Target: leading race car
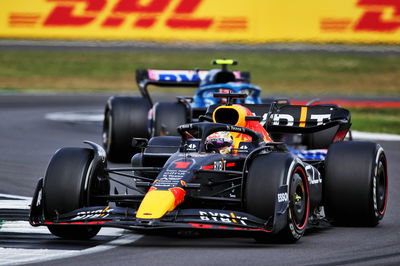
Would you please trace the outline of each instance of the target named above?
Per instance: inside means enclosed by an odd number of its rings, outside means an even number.
[[[388,181],[385,152],[378,144],[368,142],[342,141],[350,127],[350,113],[345,109],[329,106],[282,106],[271,104],[268,113],[262,116],[256,116],[258,105],[244,105],[232,104],[234,98],[244,98],[243,94],[222,95],[215,96],[228,98],[227,104],[210,106],[204,119],[213,121],[186,124],[178,127],[179,136],[160,136],[149,139],[135,139],[133,145],[144,150],[132,157],[132,166],[124,168],[108,168],[106,154],[102,147],[92,142],[86,142],[92,148],[65,148],[58,150],[51,160],[44,178],[39,180],[31,205],[30,222],[33,226],[46,225],[52,234],[63,238],[84,239],[94,237],[102,227],[117,227],[144,232],[161,230],[174,231],[206,231],[240,233],[254,237],[257,241],[274,241],[294,242],[301,238],[307,228],[324,217],[335,224],[358,226],[376,226],[383,217],[386,209]],[[334,129],[331,138],[327,143],[329,149],[312,158],[305,156],[303,160],[287,150],[286,144],[273,142],[262,124],[266,122],[269,132],[317,132],[321,130]],[[115,188],[110,190],[112,181],[127,188],[122,192]]]
[[[212,97],[215,92],[247,93],[247,97],[243,99],[237,99],[236,103],[257,104],[263,103],[260,97],[261,88],[250,84],[250,72],[228,71],[228,65],[236,65],[238,61],[232,60],[213,60],[214,65],[220,65],[222,69],[202,70],[163,70],[149,69],[136,71],[136,78],[141,97],[131,96],[114,96],[109,99],[105,108],[103,127],[103,144],[109,160],[115,162],[128,162],[131,156],[140,151],[130,145],[132,138],[149,138],[154,136],[171,135],[178,135],[176,129],[178,125],[197,121],[199,116],[204,114],[208,106],[226,101],[226,99]],[[154,102],[148,90],[148,86],[175,87],[197,87],[193,97],[178,97],[176,102]],[[287,103],[288,99],[278,99],[282,103]],[[270,102],[276,99],[263,99]]]

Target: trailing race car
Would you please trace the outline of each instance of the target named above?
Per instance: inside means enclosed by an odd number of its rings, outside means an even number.
[[[221,69],[214,69],[209,71],[201,70],[159,70],[149,69],[136,71],[137,84],[142,97],[128,96],[114,96],[109,99],[106,105],[103,126],[103,144],[109,160],[115,162],[127,162],[138,150],[130,145],[133,138],[149,138],[154,136],[171,135],[178,135],[177,126],[191,122],[196,122],[199,116],[204,114],[208,106],[226,101],[224,98],[214,98],[213,93],[218,92],[245,93],[249,95],[244,99],[236,100],[237,103],[256,104],[262,104],[260,96],[261,88],[250,84],[250,72],[229,71],[227,65],[237,65],[235,60],[213,60],[214,64],[221,65]],[[168,87],[196,87],[197,89],[193,97],[178,97],[177,102],[160,102],[154,103],[148,91],[149,85]],[[279,99],[282,103],[287,103],[287,99]],[[275,99],[265,99],[270,102]]]
[[[299,106],[270,104],[268,113],[262,116],[253,115],[261,105],[244,105],[232,104],[235,98],[242,98],[246,96],[235,94],[214,96],[228,98],[227,104],[210,106],[204,119],[213,121],[184,124],[178,127],[179,136],[157,136],[150,139],[135,139],[133,145],[144,150],[132,157],[132,166],[124,168],[108,168],[106,154],[102,147],[92,142],[86,142],[92,148],[65,148],[58,150],[51,160],[44,178],[39,180],[31,205],[30,222],[33,226],[47,226],[51,233],[62,238],[83,239],[94,237],[101,227],[116,227],[145,232],[161,230],[174,231],[206,231],[240,233],[254,237],[259,241],[271,241],[294,242],[301,238],[306,228],[325,216],[335,224],[358,226],[376,226],[383,217],[386,209],[388,179],[385,153],[378,144],[368,142],[342,141],[350,127],[350,115],[348,110],[329,106]],[[335,128],[332,138],[325,144],[330,148],[312,158],[303,155],[303,160],[289,151],[285,143],[272,142],[269,133],[274,132],[314,132]],[[116,188],[110,192],[111,181],[127,187],[120,194]],[[264,121],[269,132],[265,131]]]

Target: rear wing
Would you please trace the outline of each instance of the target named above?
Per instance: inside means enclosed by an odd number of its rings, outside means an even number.
[[[346,109],[334,105],[314,105],[310,106],[294,105],[283,105],[281,106],[272,106],[266,123],[267,129],[271,132],[305,133],[312,133],[316,132],[339,125],[350,128],[351,122],[350,112]]]
[[[259,119],[261,124],[266,128],[269,133],[283,133],[306,134],[318,132],[328,129],[332,132],[332,137],[331,141],[338,141],[343,140],[350,128],[351,124],[351,119],[350,112],[346,109],[333,105],[314,105],[310,106],[302,105],[282,105],[275,103],[270,104],[242,104],[246,107]],[[208,109],[204,117],[212,117],[212,112],[220,105],[211,105]]]
[[[151,107],[153,103],[147,88],[150,84],[151,85],[162,87],[199,87],[202,80],[204,80],[209,72],[209,70],[173,70],[151,69],[137,69],[136,72],[136,81],[141,94],[148,101]],[[238,81],[250,82],[250,72],[232,71]]]
[[[351,125],[351,120],[350,113],[347,109],[341,108],[335,105],[318,105],[306,106],[284,105],[277,108],[273,108],[266,125],[267,131],[271,133],[302,133],[302,143],[306,145],[309,149],[327,149],[331,143],[341,141],[343,141],[350,129]]]

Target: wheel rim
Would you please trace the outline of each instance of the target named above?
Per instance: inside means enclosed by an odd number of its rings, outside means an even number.
[[[293,211],[294,220],[298,225],[303,223],[304,218],[304,214],[306,210],[306,201],[303,184],[301,183],[302,184],[297,184],[294,195],[293,200],[293,207],[294,213]]]
[[[307,222],[309,210],[309,204],[308,189],[304,181],[303,174],[303,170],[299,167],[295,172],[292,178],[291,190],[290,201],[290,207],[291,219],[297,229],[301,230],[305,228]]]
[[[385,211],[386,207],[387,189],[387,178],[385,168],[385,162],[381,159],[378,164],[378,169],[376,179],[376,192],[375,190],[376,195],[376,199],[377,209],[381,215],[383,215]]]

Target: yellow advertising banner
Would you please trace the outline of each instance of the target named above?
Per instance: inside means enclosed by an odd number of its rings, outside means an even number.
[[[241,0],[16,0],[8,1],[2,0],[0,12],[0,38],[90,39],[178,41],[237,42],[255,43],[268,42],[361,42],[384,43],[400,43],[400,0],[249,0],[245,1]]]

